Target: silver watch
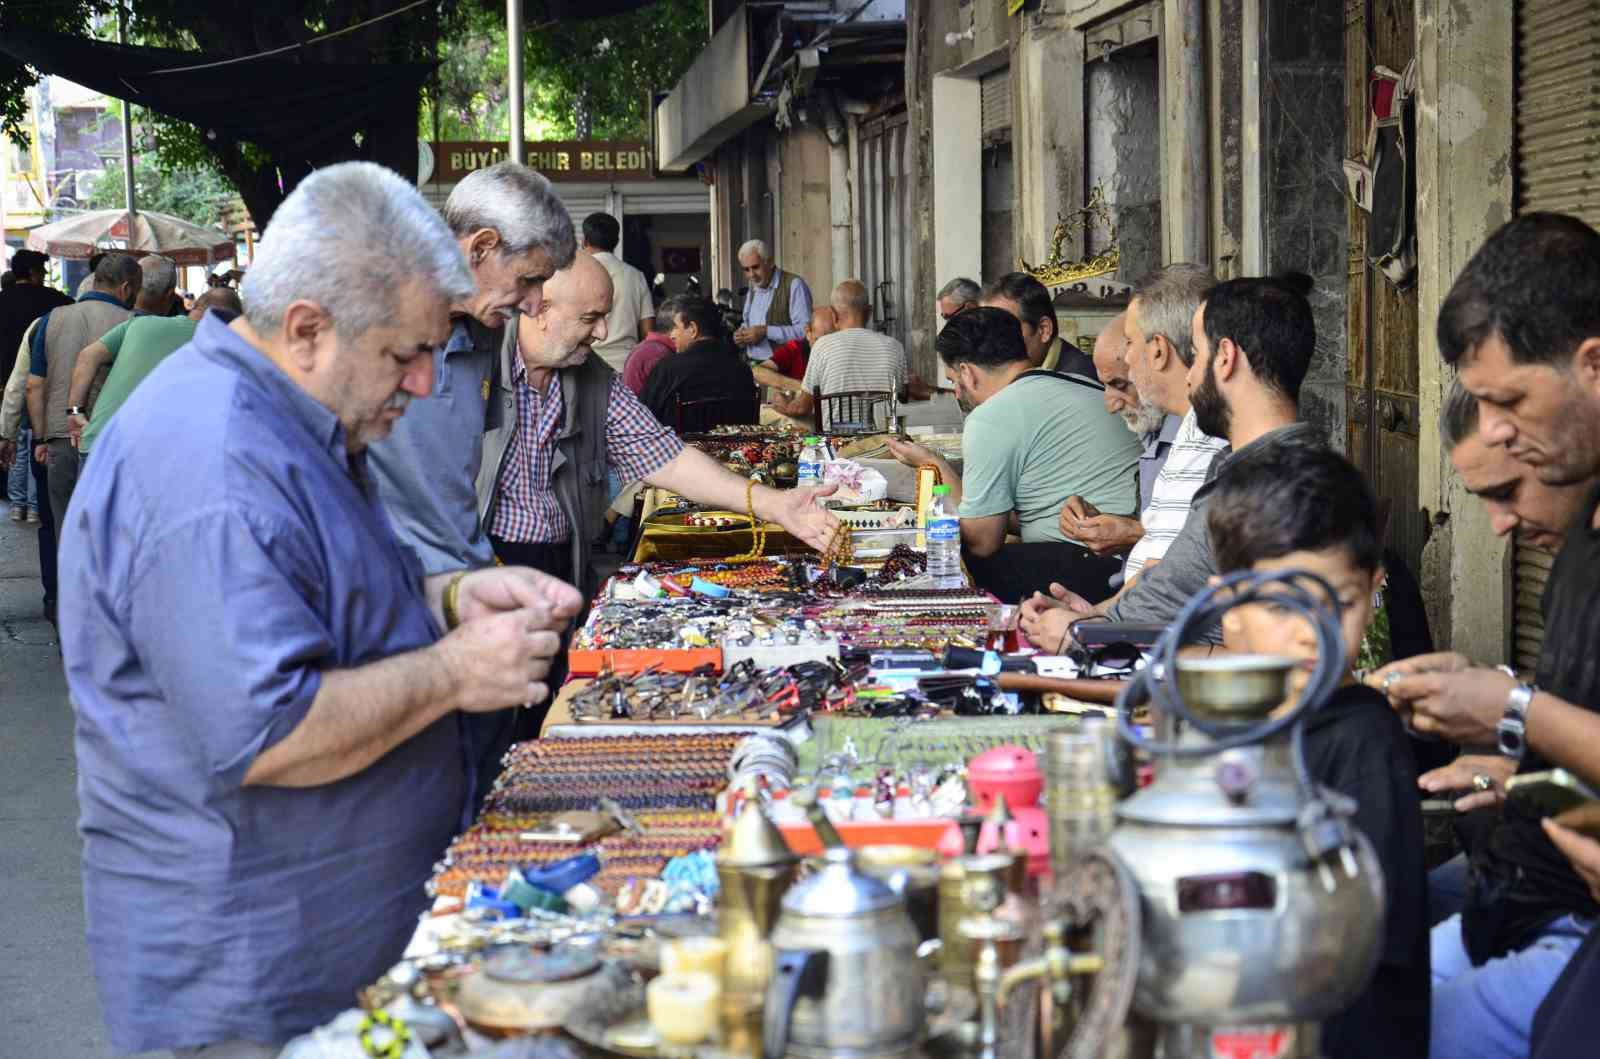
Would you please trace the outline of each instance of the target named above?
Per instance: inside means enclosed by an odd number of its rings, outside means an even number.
[[[1505,711],[1497,726],[1499,754],[1520,762],[1526,749],[1526,715],[1536,690],[1533,685],[1518,683],[1508,695]]]

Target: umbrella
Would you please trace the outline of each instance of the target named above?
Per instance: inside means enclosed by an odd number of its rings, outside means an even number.
[[[53,256],[74,259],[85,259],[102,250],[117,249],[137,253],[157,253],[181,266],[206,266],[233,258],[235,250],[232,238],[219,230],[202,227],[166,214],[141,211],[134,213],[131,238],[128,213],[120,208],[86,212],[30,230],[26,241],[30,248]]]

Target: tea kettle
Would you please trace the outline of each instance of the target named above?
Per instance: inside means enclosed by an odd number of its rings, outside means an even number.
[[[924,974],[917,955],[919,937],[902,900],[888,885],[857,871],[851,851],[832,847],[823,854],[821,869],[786,893],[771,941],[776,953],[774,973],[765,1004],[763,1051],[765,1059],[897,1059],[916,1055],[924,1032]]]

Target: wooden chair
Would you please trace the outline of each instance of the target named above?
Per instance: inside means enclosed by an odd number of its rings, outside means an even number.
[[[702,433],[719,426],[755,424],[759,423],[760,411],[758,391],[753,390],[747,397],[722,397],[686,400],[679,396],[675,398],[675,429],[680,436],[687,433]]]
[[[897,396],[891,391],[861,390],[824,394],[819,391],[814,396],[815,428],[819,435],[825,433],[840,433],[839,426],[847,424],[859,424],[862,432],[871,432],[875,426],[875,410],[879,404],[893,407]]]

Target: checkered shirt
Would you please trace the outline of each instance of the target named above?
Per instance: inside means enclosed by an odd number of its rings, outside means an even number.
[[[564,400],[559,374],[552,373],[546,392],[539,393],[528,381],[525,367],[520,357],[513,361],[513,376],[517,406],[516,432],[497,483],[498,498],[489,532],[497,538],[518,543],[560,543],[571,539],[572,528],[551,486],[552,463],[564,414]],[[670,462],[684,447],[680,439],[645,408],[616,374],[610,377],[606,424],[606,451],[608,467],[626,483],[646,479]]]

